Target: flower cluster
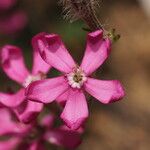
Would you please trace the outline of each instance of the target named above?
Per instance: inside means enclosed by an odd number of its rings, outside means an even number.
[[[26,26],[27,22],[27,17],[26,13],[22,10],[17,9],[17,11],[14,6],[15,4],[16,6],[17,0],[0,0],[0,33],[2,34],[6,34],[11,35],[19,32]]]
[[[5,108],[1,108],[0,111],[0,122],[1,120],[0,129],[0,135],[6,137],[6,140],[2,141],[0,141],[0,150],[11,150],[17,148],[18,150],[22,149],[27,150],[44,150],[44,145],[46,142],[60,146],[64,146],[71,149],[77,146],[81,143],[80,136],[82,130],[74,131],[69,130],[66,126],[62,126],[55,128],[53,127],[55,119],[53,115],[50,114],[45,116],[38,122],[35,121],[28,125],[25,125],[14,120],[12,118],[13,115],[11,111]]]
[[[102,103],[107,104],[117,101],[124,97],[124,91],[120,82],[116,80],[100,80],[92,78],[92,74],[102,65],[109,55],[111,50],[111,41],[107,38],[103,38],[103,30],[98,30],[87,35],[87,43],[85,53],[80,66],[73,59],[65,47],[60,37],[56,34],[40,33],[32,38],[33,54],[33,66],[30,72],[25,66],[21,49],[15,46],[9,45],[2,47],[1,52],[1,65],[3,70],[7,76],[21,85],[21,89],[15,93],[8,93],[0,92],[0,102],[1,106],[0,111],[0,118],[2,123],[0,126],[0,136],[9,136],[6,141],[0,141],[0,149],[12,149],[24,145],[25,149],[32,150],[44,149],[44,144],[49,143],[70,148],[74,148],[80,144],[81,140],[81,135],[84,130],[86,120],[89,115],[88,107],[85,93],[88,93]],[[54,101],[63,108],[60,117],[65,125],[60,125],[57,127],[53,127],[55,117],[49,113],[41,117],[40,113],[44,111],[45,107]],[[48,79],[47,74],[52,67],[61,72],[61,76]],[[15,115],[15,117],[11,118]]]

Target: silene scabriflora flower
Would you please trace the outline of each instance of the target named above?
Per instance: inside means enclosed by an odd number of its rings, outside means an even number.
[[[46,77],[46,73],[49,71],[50,67],[51,66],[44,62],[36,49],[37,48],[33,45],[34,52],[33,53],[33,65],[32,70],[33,71],[29,72],[25,65],[23,56],[22,51],[21,49],[15,46],[9,45],[7,45],[1,48],[1,65],[3,70],[9,78],[15,81],[20,84],[22,88],[17,92],[14,94],[8,94],[1,92],[0,93],[0,103],[5,106],[8,107],[12,108],[18,117],[19,120],[25,123],[29,123],[33,118],[34,120],[37,115],[43,108],[43,104],[41,103],[30,101],[25,97],[25,89],[30,83],[34,81],[43,79]]]
[[[65,47],[61,39],[58,35],[54,34],[41,33],[35,36],[33,42],[37,49],[38,48],[42,58],[51,66],[60,71],[63,75],[55,78],[42,80],[40,81],[36,81],[30,84],[26,90],[27,97],[32,100],[44,103],[50,103],[57,99],[58,101],[66,100],[65,106],[61,115],[61,117],[64,121],[68,127],[74,130],[79,128],[85,121],[89,115],[87,103],[84,93],[87,92],[98,100],[102,103],[106,104],[114,102],[119,100],[124,97],[124,91],[122,86],[120,82],[116,80],[101,80],[95,79],[91,77],[92,73],[98,69],[104,62],[110,54],[111,45],[111,41],[107,38],[103,39],[103,30],[98,30],[88,34],[86,50],[82,61],[80,66],[77,65]]]
[[[71,149],[76,148],[81,142],[81,137],[82,129],[81,129],[77,131],[73,131],[69,130],[66,126],[63,125],[58,127],[54,127],[55,117],[55,116],[51,114],[45,115],[42,119],[38,121],[32,122],[32,124],[26,125],[15,120],[15,117],[12,112],[5,108],[0,108],[0,123],[1,121],[0,128],[0,138],[4,140],[0,140],[0,150],[45,150],[46,148],[45,149],[46,144],[52,144],[58,146],[65,147]]]

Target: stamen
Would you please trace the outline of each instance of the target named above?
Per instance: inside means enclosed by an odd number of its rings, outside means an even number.
[[[67,76],[68,81],[69,85],[73,88],[77,88],[80,89],[84,83],[87,79],[87,77],[86,77],[84,72],[79,68],[76,68],[72,71],[74,72],[69,73]]]
[[[41,80],[46,78],[46,77],[43,73],[39,73],[36,75],[29,75],[25,80],[23,84],[23,88],[24,86],[25,88],[31,83],[35,81]]]

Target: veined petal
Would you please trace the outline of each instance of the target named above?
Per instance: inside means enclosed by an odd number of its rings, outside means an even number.
[[[81,67],[86,74],[86,75],[90,75],[91,74],[99,68],[107,58],[109,54],[110,50],[111,43],[109,39],[103,39],[103,32],[102,30],[98,30],[89,34],[88,35],[87,40],[87,44],[85,53],[81,64]]]
[[[33,65],[32,72],[33,74],[37,74],[37,73],[41,72],[46,74],[49,70],[51,67],[51,66],[44,61],[41,57],[39,53],[39,46],[36,44],[37,36],[36,36],[32,38],[32,46],[34,50],[33,55]]]
[[[59,77],[51,79],[47,79],[39,81],[36,81],[30,84],[26,90],[26,94],[28,98],[29,99],[31,100],[40,102],[45,103],[49,103],[53,101],[59,96],[65,92],[69,87],[69,86],[64,76],[60,76],[62,77]]]
[[[1,51],[1,59],[2,67],[4,71],[8,76],[9,77],[13,80],[14,80],[19,83],[22,84],[26,78],[29,74],[29,73],[26,67],[25,66],[25,65],[21,49],[17,47],[11,45],[7,45],[3,47]]]
[[[88,110],[87,103],[85,97],[85,96],[82,91],[76,90],[74,90],[70,89],[68,99],[66,103],[65,107],[61,115],[62,120],[63,119],[67,126],[73,130],[75,130],[79,128],[84,123],[88,116]]]
[[[52,144],[59,146],[62,146],[67,148],[72,149],[76,148],[81,143],[81,139],[80,134],[76,131],[67,130],[60,127],[60,128],[53,129],[47,132],[45,136],[45,139]]]
[[[42,57],[47,63],[51,65],[55,68],[62,72],[67,73],[71,72],[74,67],[75,67],[75,63],[73,59],[69,53],[66,49],[61,39],[58,35],[54,34],[51,34],[41,33],[34,37],[34,44],[39,50]]]
[[[5,106],[8,107],[16,107],[22,103],[25,99],[25,91],[26,90],[22,89],[17,92],[18,93],[12,94],[0,93],[0,103]]]
[[[43,104],[41,103],[31,101],[26,99],[26,103],[25,101],[22,105],[19,106],[15,109],[14,110],[15,113],[18,118],[21,122],[26,123],[26,124],[31,122],[36,119],[36,118],[40,112],[41,112],[43,108]]]
[[[105,104],[106,104],[117,101],[123,98],[125,94],[122,86],[120,82],[116,80],[105,81],[89,78],[88,78],[87,82],[85,84],[85,90],[90,94],[101,102]]]

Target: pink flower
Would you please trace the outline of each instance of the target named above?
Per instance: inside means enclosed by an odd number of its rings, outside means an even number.
[[[14,5],[16,5],[17,1],[18,0],[0,0],[0,32],[1,34],[5,34],[15,36],[23,30],[27,24],[27,15],[23,10],[15,9],[14,10]]]
[[[27,130],[27,128],[23,125],[22,125],[19,123],[12,121],[12,117],[10,112],[9,110],[4,108],[0,108],[0,123],[1,121],[0,128],[0,136],[7,136],[9,137],[13,135],[13,138],[8,138],[8,140],[6,140],[0,141],[0,150],[10,150],[15,149],[16,145],[18,145],[20,142],[20,138],[15,135],[24,134]]]
[[[0,150],[11,150],[15,149],[20,150],[20,149],[27,150],[35,150],[39,149],[40,150],[45,150],[44,146],[46,142],[59,146],[62,146],[68,148],[74,148],[78,146],[81,142],[80,133],[77,131],[71,131],[65,127],[63,126],[62,126],[55,128],[53,126],[55,119],[53,115],[49,115],[44,117],[40,122],[36,122],[29,125],[25,125],[17,122],[11,119],[15,116],[13,116],[10,111],[4,108],[0,108],[0,122],[1,120],[0,129],[0,136],[6,136],[10,137],[3,141],[0,141]]]
[[[27,23],[27,17],[24,11],[16,11],[12,13],[7,15],[1,16],[0,17],[0,33],[3,34],[7,34],[14,35],[12,34],[18,33],[23,29],[24,29]]]
[[[38,48],[43,59],[50,65],[62,72],[63,74],[62,76],[51,79],[47,79],[40,81],[33,82],[27,89],[26,93],[29,99],[40,102],[47,103],[53,102],[56,98],[61,101],[66,100],[66,104],[62,113],[61,117],[65,122],[70,129],[78,129],[85,121],[89,114],[86,99],[84,94],[85,90],[87,92],[101,102],[106,104],[120,100],[124,95],[124,91],[120,82],[116,80],[104,81],[96,79],[91,78],[92,73],[98,69],[108,57],[110,52],[111,43],[108,38],[104,39],[103,36],[103,31],[99,30],[88,34],[86,50],[82,62],[80,66],[77,65],[66,49],[60,37],[55,34],[51,34],[41,33],[34,37],[35,44]]]
[[[0,12],[1,10],[4,11],[5,9],[5,11],[9,9],[15,4],[16,0],[0,0]]]
[[[17,93],[13,94],[0,93],[0,103],[4,105],[5,106],[13,108],[14,111],[18,117],[21,122],[27,123],[31,121],[32,121],[43,108],[43,104],[41,103],[30,101],[25,97],[25,88],[32,82],[38,80],[40,80],[46,77],[46,74],[50,68],[50,66],[44,62],[36,49],[37,48],[33,45],[34,50],[33,57],[33,67],[31,72],[29,72],[25,65],[21,49],[17,47],[10,45],[5,45],[1,50],[1,64],[3,69],[7,76],[21,85],[22,87]]]

